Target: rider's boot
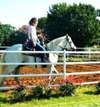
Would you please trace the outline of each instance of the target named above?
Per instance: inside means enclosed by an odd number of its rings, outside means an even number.
[[[46,57],[44,61],[41,62],[46,63],[48,62],[48,59]],[[42,68],[46,68],[48,66],[46,65],[42,65]]]

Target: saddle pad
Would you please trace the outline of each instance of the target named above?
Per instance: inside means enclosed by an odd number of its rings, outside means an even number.
[[[34,51],[34,48],[30,48],[28,45],[24,44],[22,46],[22,51]]]
[[[29,48],[27,45],[23,44],[22,47],[22,51],[35,51],[35,49],[33,48]],[[38,53],[22,53],[25,55],[37,57],[40,57],[40,54]]]

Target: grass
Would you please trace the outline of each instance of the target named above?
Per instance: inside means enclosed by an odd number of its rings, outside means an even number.
[[[34,99],[30,100],[26,102],[18,103],[11,104],[6,100],[6,96],[5,94],[1,92],[0,95],[0,107],[100,107],[100,95],[96,95],[95,92],[96,90],[94,86],[81,86],[83,87],[79,87],[76,91],[76,92],[75,96],[69,96],[65,97],[57,96],[59,97],[55,96],[54,96],[49,99],[40,99],[42,100]]]

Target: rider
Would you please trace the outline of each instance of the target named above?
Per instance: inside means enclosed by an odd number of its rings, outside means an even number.
[[[40,44],[39,40],[36,34],[36,28],[38,24],[38,19],[34,17],[32,18],[31,18],[29,22],[28,33],[28,44],[33,48],[35,48],[35,50],[40,51],[45,51],[44,47]],[[46,54],[45,53],[41,53],[40,56],[42,62],[46,62]]]

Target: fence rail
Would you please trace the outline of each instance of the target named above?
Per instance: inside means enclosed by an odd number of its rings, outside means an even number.
[[[95,61],[97,62],[92,61],[88,62],[66,62],[66,59],[69,57],[69,54],[73,54],[71,55],[78,54],[90,54],[88,55],[93,54],[100,54],[100,52],[98,51],[92,51],[94,52],[89,51],[83,52],[85,51],[67,51],[63,50],[65,51],[45,51],[45,53],[55,53],[60,54],[58,53],[63,54],[63,62],[51,63],[0,63],[0,65],[15,65],[13,64],[18,65],[16,64],[21,65],[26,65],[24,64],[29,65],[33,65],[31,64],[38,65],[46,64],[48,65],[50,64],[63,65],[63,73],[55,74],[27,74],[21,75],[23,74],[17,75],[0,75],[0,77],[18,77],[27,76],[25,77],[30,76],[63,76],[64,80],[66,77],[66,76],[73,75],[78,75],[93,74],[100,74],[100,71],[88,72],[90,71],[84,72],[80,72],[70,73],[66,73],[66,65],[71,64],[99,64],[100,62],[100,61]],[[43,53],[39,51],[32,52],[34,51],[11,51],[1,50],[0,53]],[[100,81],[95,81],[91,82],[84,82],[82,83],[83,85],[88,84],[95,84],[99,82]],[[0,89],[9,89],[12,87],[0,87]],[[59,84],[54,84],[55,86],[59,86]],[[35,86],[30,86],[33,87]],[[67,55],[67,58],[66,57]]]

